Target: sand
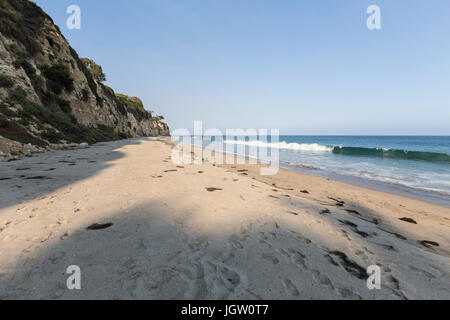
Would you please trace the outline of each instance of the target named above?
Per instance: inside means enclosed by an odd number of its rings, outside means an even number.
[[[450,209],[412,199],[354,186],[324,178],[283,170],[271,177],[259,176],[259,165],[214,165],[207,163],[178,167],[170,161],[171,144],[161,139],[145,138],[98,144],[87,149],[50,152],[15,162],[0,163],[0,299],[450,299]],[[366,267],[377,264],[381,270],[381,290],[368,290],[366,283]],[[75,264],[81,269],[81,290],[68,290],[66,268]]]

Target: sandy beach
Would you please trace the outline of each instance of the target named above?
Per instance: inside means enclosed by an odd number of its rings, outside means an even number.
[[[208,163],[177,166],[171,161],[171,143],[161,138],[143,138],[96,144],[86,149],[48,152],[18,161],[0,163],[0,299],[450,299],[450,209],[421,201],[359,187],[325,178],[280,169],[276,176],[259,176],[259,165],[215,165]],[[381,290],[368,290],[366,268],[377,264],[382,270]],[[75,264],[81,268],[81,290],[68,290],[66,268]]]

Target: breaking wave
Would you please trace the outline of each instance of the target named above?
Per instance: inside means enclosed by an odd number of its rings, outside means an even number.
[[[276,143],[265,142],[256,140],[249,141],[235,140],[227,140],[223,143],[229,144],[242,145],[256,147],[276,148],[282,150],[289,150],[305,152],[317,152],[323,153],[328,152],[339,155],[352,156],[359,156],[385,158],[392,159],[417,160],[433,162],[450,163],[450,154],[416,151],[376,148],[353,147],[343,146],[327,146],[316,144],[308,144],[288,143],[284,141]]]

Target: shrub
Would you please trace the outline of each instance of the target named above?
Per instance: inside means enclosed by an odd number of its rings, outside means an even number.
[[[49,87],[54,93],[59,94],[62,92],[63,88],[70,92],[73,90],[73,84],[74,80],[71,76],[69,68],[65,65],[61,63],[58,63],[51,66],[45,65],[42,68],[43,73],[47,80],[47,83]]]
[[[9,99],[13,101],[13,102],[22,103],[23,103],[26,98],[26,93],[22,88],[18,87],[14,89],[9,91]]]
[[[129,97],[126,95],[117,93],[115,94],[117,105],[118,105],[118,109],[123,115],[127,112],[129,112],[133,114],[137,120],[147,119],[150,118],[150,113],[147,111],[145,109],[142,102],[139,98],[135,97]]]
[[[72,109],[69,101],[63,99],[57,95],[51,92],[47,91],[48,92],[43,92],[41,96],[41,99],[44,105],[49,106],[57,105],[63,112],[67,113],[71,113]]]
[[[106,77],[101,66],[96,63],[92,60],[88,58],[81,58],[80,60],[91,74],[94,79],[98,82],[102,82],[106,81]]]
[[[78,55],[76,51],[71,47],[69,47],[71,55],[72,55],[73,59],[77,62],[78,68],[82,71],[86,78],[89,86],[93,94],[95,95],[97,103],[99,106],[103,106],[103,99],[98,95],[97,90],[97,85],[94,80],[91,74],[84,64],[83,64]]]
[[[0,87],[5,88],[11,88],[14,84],[12,78],[6,75],[0,75]]]
[[[54,144],[58,143],[62,140],[67,140],[67,137],[66,137],[62,134],[56,131],[56,130],[52,128],[48,128],[43,132],[41,133],[41,137],[51,143],[55,143]]]
[[[45,18],[50,18],[36,5],[29,1],[0,0],[0,30],[2,34],[23,44],[29,55],[33,55],[42,50],[41,45],[36,41],[37,35]]]
[[[42,93],[42,78],[36,74],[36,71],[34,67],[28,62],[26,58],[20,58],[15,61],[14,62],[13,64],[16,69],[21,68],[23,69],[29,78],[33,87],[38,93]]]
[[[5,118],[1,117],[3,118],[0,118],[0,128],[8,128],[9,126],[9,121]]]
[[[18,46],[17,44],[13,43],[8,46],[8,49],[14,56],[25,59],[27,58],[27,53]]]

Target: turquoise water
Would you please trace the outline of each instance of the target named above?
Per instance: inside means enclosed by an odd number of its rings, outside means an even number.
[[[450,136],[281,136],[278,143],[268,143],[269,147],[278,149],[280,156],[280,162],[291,167],[307,168],[341,176],[355,177],[369,181],[373,181],[412,188],[419,190],[436,192],[446,196],[450,196]],[[240,141],[225,141],[229,148],[233,143],[236,147],[240,144],[252,145],[256,142],[244,139]],[[258,146],[266,143],[257,142]]]

